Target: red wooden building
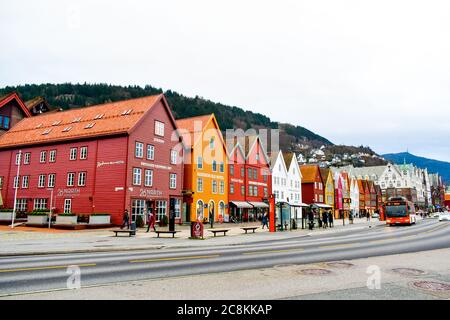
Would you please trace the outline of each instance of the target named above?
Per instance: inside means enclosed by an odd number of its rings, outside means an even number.
[[[312,204],[316,203],[323,204],[324,202],[324,184],[321,175],[319,166],[315,165],[304,165],[300,166],[302,177],[302,201],[307,204]]]
[[[180,221],[181,193],[183,182],[182,150],[179,139],[173,139],[172,134],[177,127],[166,100],[163,95],[153,96],[60,112],[50,113],[23,119],[0,137],[0,179],[4,182],[0,186],[4,207],[12,208],[14,204],[14,183],[17,182],[17,207],[19,211],[28,212],[38,209],[49,209],[51,189],[54,195],[52,202],[57,213],[68,212],[79,214],[106,213],[111,214],[111,221],[115,224],[121,224],[123,211],[127,208],[134,219],[139,215],[143,215],[145,207],[155,211],[159,220],[172,209]],[[20,162],[19,180],[14,179]],[[26,112],[19,109],[14,112]],[[23,156],[19,160],[19,152]]]
[[[270,194],[272,194],[272,180],[270,168],[270,162],[266,152],[258,136],[246,136],[245,138],[228,140],[228,147],[232,149],[229,155],[229,199],[230,215],[236,218],[244,221],[255,220],[258,216],[260,217],[268,210],[269,206],[268,202]],[[244,144],[244,148],[240,145]]]
[[[26,106],[15,92],[0,97],[0,136],[9,130],[24,118],[33,116]]]

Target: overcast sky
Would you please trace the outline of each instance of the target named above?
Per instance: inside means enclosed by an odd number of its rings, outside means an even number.
[[[207,0],[113,1],[13,0],[0,3],[0,86],[49,82],[94,82],[143,85],[148,84],[192,96],[198,95],[219,102],[266,114],[274,120],[304,126],[338,144],[369,145],[378,153],[409,151],[414,154],[450,161],[450,1],[379,0],[239,1],[232,0],[220,1]]]

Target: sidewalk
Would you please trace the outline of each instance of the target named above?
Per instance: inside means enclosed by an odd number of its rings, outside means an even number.
[[[73,231],[32,228],[18,228],[12,229],[5,226],[0,226],[0,256],[57,254],[55,253],[110,252],[128,250],[151,250],[167,248],[178,248],[222,246],[239,245],[294,238],[299,237],[305,237],[322,234],[330,234],[348,231],[354,231],[385,224],[377,220],[368,222],[363,219],[357,219],[350,225],[347,220],[344,227],[341,220],[335,220],[334,228],[324,229],[315,229],[311,231],[307,229],[300,229],[289,231],[271,233],[267,230],[257,229],[255,234],[251,233],[245,234],[241,227],[246,226],[260,226],[260,223],[233,224],[215,224],[213,229],[231,229],[225,237],[221,236],[213,237],[212,233],[207,231],[210,225],[205,225],[204,240],[190,240],[190,226],[176,226],[176,230],[179,231],[174,239],[164,236],[157,238],[155,232],[145,233],[146,229],[138,229],[136,237],[120,236],[115,238],[110,229]],[[168,228],[158,228],[163,230]]]

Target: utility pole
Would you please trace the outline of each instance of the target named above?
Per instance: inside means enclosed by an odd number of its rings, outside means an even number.
[[[17,195],[20,184],[20,170],[22,154],[22,153],[21,149],[18,154],[18,161],[17,166],[18,164],[16,177],[14,180],[15,193],[14,197],[14,201],[12,219],[11,228],[14,228],[14,223],[16,214],[17,204]],[[16,178],[17,180],[17,187],[16,184]]]

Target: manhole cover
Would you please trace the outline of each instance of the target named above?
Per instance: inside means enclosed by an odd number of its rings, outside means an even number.
[[[437,282],[429,281],[417,281],[413,283],[414,286],[421,289],[432,291],[450,291],[450,284]]]
[[[426,272],[422,270],[411,268],[396,268],[391,270],[394,272],[402,275],[411,276],[417,276],[425,274]]]
[[[302,269],[304,270],[299,270],[298,273],[304,275],[316,275],[314,276],[323,275],[327,275],[332,273],[331,271],[324,269]]]
[[[341,269],[350,268],[354,266],[354,265],[350,263],[342,262],[330,262],[325,264],[327,265],[327,266],[335,268],[343,268]]]

